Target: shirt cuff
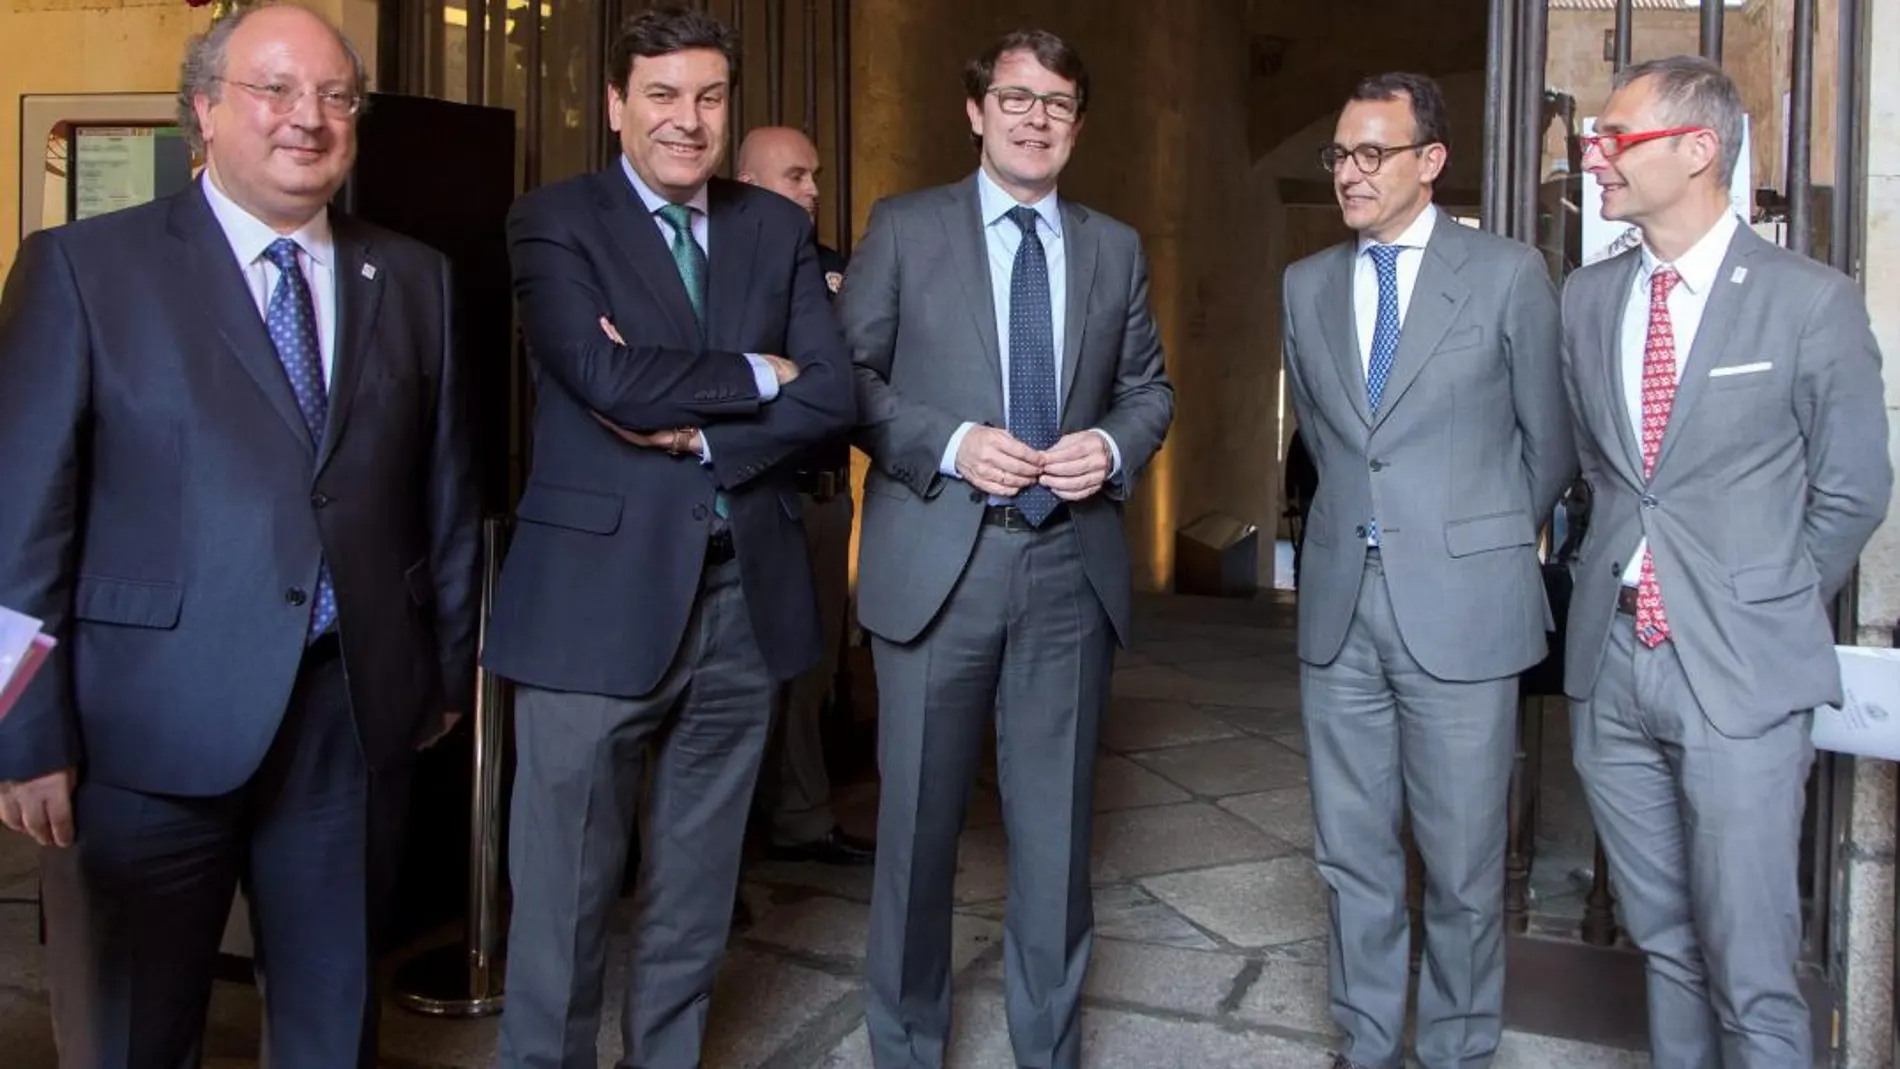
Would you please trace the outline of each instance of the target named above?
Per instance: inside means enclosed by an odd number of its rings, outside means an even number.
[[[699,454],[702,465],[709,466],[712,462],[712,455],[709,438],[703,427],[698,433],[699,449]]]
[[[952,478],[961,478],[956,465],[956,460],[961,443],[969,431],[974,427],[975,423],[966,421],[959,426],[949,439],[940,461],[939,470],[944,476]]]
[[[761,401],[770,402],[778,396],[780,388],[777,375],[772,365],[758,354],[746,353],[745,357],[751,368]]]
[[[1095,434],[1099,434],[1106,444],[1111,455],[1112,465],[1108,478],[1113,479],[1121,473],[1122,467],[1122,460],[1118,445],[1108,432],[1099,428],[1093,428]]]

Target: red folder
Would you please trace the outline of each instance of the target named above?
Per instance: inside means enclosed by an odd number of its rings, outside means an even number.
[[[35,674],[44,663],[55,645],[55,639],[40,633],[32,641],[0,688],[0,719],[4,719],[18,700]]]

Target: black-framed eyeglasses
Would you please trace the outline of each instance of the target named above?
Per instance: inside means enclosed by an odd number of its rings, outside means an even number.
[[[353,89],[337,87],[318,88],[274,83],[257,84],[221,77],[219,81],[244,89],[263,100],[274,115],[283,116],[293,112],[307,94],[315,93],[321,111],[327,118],[340,119],[352,117],[361,109],[362,96]]]
[[[1000,108],[1005,114],[1020,115],[1029,113],[1039,101],[1043,104],[1045,112],[1052,121],[1073,122],[1080,116],[1081,102],[1075,95],[1061,93],[1040,94],[1023,87],[993,87],[987,91],[996,97]]]
[[[1321,168],[1330,174],[1336,172],[1340,163],[1350,157],[1363,175],[1375,175],[1387,157],[1402,152],[1422,149],[1435,142],[1422,142],[1390,147],[1371,144],[1362,144],[1350,148],[1334,143],[1323,147],[1318,154],[1318,161]]]

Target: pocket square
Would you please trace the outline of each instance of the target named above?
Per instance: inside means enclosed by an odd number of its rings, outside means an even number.
[[[1763,361],[1752,363],[1717,367],[1710,369],[1709,378],[1716,378],[1764,372],[1772,369],[1772,362]]]

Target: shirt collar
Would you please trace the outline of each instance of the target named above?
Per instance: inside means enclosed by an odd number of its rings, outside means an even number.
[[[990,177],[986,170],[979,168],[977,174],[980,214],[986,228],[1004,219],[1009,211],[1019,206],[1019,202]],[[1060,240],[1062,233],[1058,196],[1054,190],[1030,206],[1035,211],[1053,238]]]
[[[327,210],[321,211],[302,227],[288,235],[282,235],[233,201],[220,189],[207,169],[199,179],[208,204],[242,267],[248,268],[263,256],[268,247],[280,237],[290,237],[313,262],[332,267],[335,261],[333,233]]]
[[[653,191],[640,177],[624,154],[619,157],[622,171],[650,215],[658,213],[661,208],[673,202]],[[703,183],[686,204],[703,216],[709,216],[709,200],[706,186]]]
[[[1425,207],[1406,229],[1396,240],[1387,244],[1402,248],[1423,248],[1427,246],[1437,222],[1438,210],[1434,204],[1428,202]],[[1369,248],[1380,243],[1367,236],[1362,234],[1358,243],[1358,251],[1361,255]]]
[[[1638,273],[1638,282],[1646,287],[1651,275],[1662,266],[1673,266],[1679,275],[1683,286],[1692,294],[1703,295],[1712,287],[1740,223],[1739,217],[1733,211],[1725,211],[1707,233],[1671,265],[1665,265],[1655,254],[1646,241],[1641,246],[1641,268]]]

